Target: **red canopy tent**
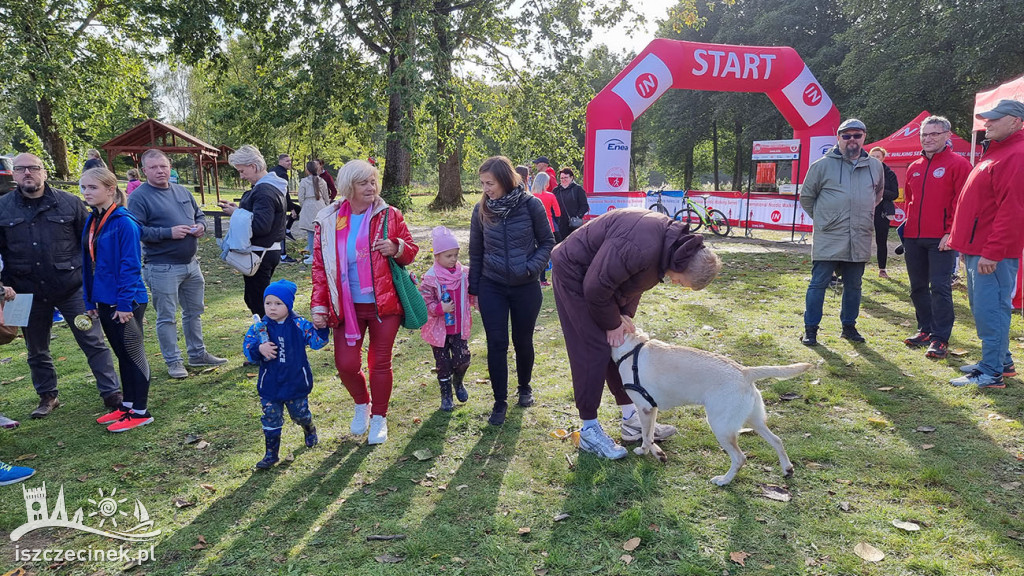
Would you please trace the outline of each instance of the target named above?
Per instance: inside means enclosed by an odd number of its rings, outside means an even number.
[[[972,143],[976,140],[979,131],[984,129],[984,120],[978,119],[977,114],[992,109],[1000,99],[1012,99],[1024,102],[1024,75],[1005,83],[995,88],[977,93],[975,99],[972,139]],[[1024,309],[1024,268],[1020,268],[1018,274],[1016,292],[1012,301],[1014,309]]]
[[[906,180],[907,167],[921,156],[921,146],[919,132],[921,122],[932,114],[925,110],[903,127],[882,140],[865,145],[865,150],[869,150],[877,145],[887,150],[885,162],[896,174],[899,182],[900,195],[896,203],[897,210],[894,226],[905,221],[903,190]],[[951,135],[953,151],[971,160],[970,153],[973,144],[953,133]],[[980,147],[974,146],[975,154],[980,154]]]

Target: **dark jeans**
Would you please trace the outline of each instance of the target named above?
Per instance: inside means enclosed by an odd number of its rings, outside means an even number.
[[[891,221],[885,217],[880,204],[875,209],[874,225],[876,246],[877,262],[879,269],[886,269],[887,259],[887,240],[891,226]]]
[[[948,342],[954,322],[954,312],[952,294],[952,278],[951,271],[955,261],[955,251],[938,251],[939,238],[904,238],[905,257],[910,286],[910,295],[915,308],[918,330],[931,334],[933,340]]]
[[[143,320],[147,303],[136,304],[133,310],[133,318],[126,323],[121,323],[113,318],[117,307],[100,303],[97,307],[100,323],[110,345],[118,360],[118,365],[123,391],[123,401],[130,404],[135,411],[141,413],[146,411],[150,384],[150,369],[143,341]]]
[[[265,315],[264,302],[264,291],[269,284],[274,272],[280,261],[281,250],[267,250],[264,255],[260,266],[253,276],[244,277],[244,301],[251,313],[261,317]]]
[[[487,340],[488,368],[495,401],[506,401],[508,394],[508,369],[509,323],[511,319],[512,342],[514,346],[519,393],[533,392],[530,385],[535,357],[533,340],[534,330],[543,299],[539,283],[535,281],[524,285],[511,287],[482,277],[479,284],[478,305]]]
[[[862,278],[865,266],[864,262],[846,262],[817,260],[812,263],[812,277],[805,296],[805,306],[804,321],[805,327],[817,327],[820,323],[822,316],[825,293],[834,272],[839,271],[843,279],[843,288],[840,318],[843,326],[854,326],[858,317],[861,299],[861,292]]]
[[[446,380],[456,373],[464,374],[469,366],[471,357],[467,341],[461,337],[461,334],[446,334],[445,347],[432,347],[433,354],[437,371],[437,379]]]
[[[27,362],[30,368],[33,385],[39,395],[57,392],[57,376],[50,353],[51,330],[53,323],[53,310],[55,306],[67,320],[68,325],[79,347],[85,354],[92,372],[96,379],[96,384],[101,396],[105,397],[120,391],[120,385],[113,364],[113,360],[110,350],[104,342],[100,326],[96,323],[87,331],[80,331],[74,325],[74,318],[85,312],[85,308],[82,289],[79,288],[63,299],[47,298],[38,293],[34,297],[28,325],[22,329],[27,351]]]

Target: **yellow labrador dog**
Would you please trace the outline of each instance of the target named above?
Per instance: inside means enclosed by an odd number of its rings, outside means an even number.
[[[777,451],[784,477],[793,474],[793,466],[786,453],[780,438],[767,428],[764,402],[753,382],[768,377],[783,379],[799,375],[812,367],[809,363],[797,363],[785,366],[745,367],[726,357],[697,349],[673,345],[651,338],[637,327],[635,334],[626,333],[624,345],[612,348],[612,359],[618,363],[620,373],[629,395],[637,406],[642,427],[642,445],[633,451],[639,455],[650,453],[664,462],[668,460],[662,449],[654,443],[653,436],[658,411],[682,405],[701,405],[705,407],[707,420],[719,443],[731,458],[731,466],[727,473],[710,479],[715,485],[723,486],[729,483],[747,460],[737,443],[740,429],[748,425]],[[648,396],[633,388],[637,380]]]

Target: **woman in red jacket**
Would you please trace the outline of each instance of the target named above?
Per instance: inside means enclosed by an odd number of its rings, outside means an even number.
[[[386,413],[393,385],[392,360],[393,346],[402,317],[403,310],[396,292],[387,258],[392,257],[401,265],[411,264],[418,251],[400,211],[388,205],[380,196],[379,173],[375,167],[363,160],[352,160],[342,167],[336,180],[340,198],[318,213],[315,223],[313,258],[311,312],[315,328],[330,327],[334,329],[335,363],[341,379],[356,403],[350,431],[357,436],[368,432],[368,444],[380,444],[387,440]],[[367,331],[369,335],[368,357],[369,389],[362,368],[361,348]],[[387,225],[387,238],[383,236],[385,221]]]

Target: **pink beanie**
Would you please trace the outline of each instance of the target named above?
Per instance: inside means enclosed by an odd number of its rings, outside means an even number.
[[[455,237],[451,230],[443,226],[437,226],[432,231],[433,254],[438,254],[450,250],[460,248],[459,242]]]

